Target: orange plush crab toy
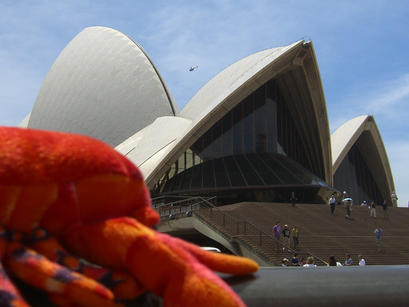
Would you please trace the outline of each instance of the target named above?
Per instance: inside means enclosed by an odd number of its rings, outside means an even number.
[[[11,274],[24,282],[48,292],[53,303],[63,306],[120,306],[120,301],[134,298],[143,291],[149,290],[163,297],[165,306],[244,306],[243,301],[211,270],[234,274],[248,274],[257,271],[258,267],[254,261],[245,258],[208,252],[180,239],[156,232],[151,227],[158,222],[159,216],[151,207],[149,192],[138,169],[126,158],[102,142],[83,136],[73,134],[7,127],[0,127],[0,247],[1,263],[4,267],[0,266],[0,306],[28,306],[6,274]]]

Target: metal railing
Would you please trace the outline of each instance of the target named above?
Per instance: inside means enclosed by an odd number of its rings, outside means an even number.
[[[230,241],[235,240],[246,246],[255,252],[262,258],[271,263],[274,256],[274,250],[275,242],[273,236],[263,231],[253,224],[247,221],[241,219],[221,210],[215,205],[217,202],[217,197],[203,197],[197,196],[193,197],[185,196],[162,196],[152,199],[152,205],[160,213],[161,220],[174,219],[193,215],[214,230]],[[284,249],[290,253],[297,253],[301,256],[313,256],[318,265],[327,265],[326,261],[308,252],[302,252],[296,251],[286,246],[280,241],[279,248]]]
[[[210,203],[204,202],[200,211],[196,211],[192,214],[203,221],[215,231],[222,232],[224,236],[231,240],[236,240],[249,247],[260,256],[270,262],[272,258],[276,258],[274,254],[275,241],[274,236],[263,231],[253,224],[232,215],[221,210]],[[287,251],[292,254],[296,253],[302,256],[312,256],[318,265],[327,265],[327,262],[320,258],[306,251],[297,251],[290,248],[281,242],[279,242],[279,248]],[[210,219],[213,223],[208,223]]]
[[[212,202],[216,202],[216,197],[204,197],[196,196],[198,197],[180,196],[164,196],[152,199],[152,205],[158,212],[161,218],[161,220],[174,219],[188,216],[192,216],[193,211],[199,210],[203,204],[212,204]],[[172,199],[173,201],[168,202]]]

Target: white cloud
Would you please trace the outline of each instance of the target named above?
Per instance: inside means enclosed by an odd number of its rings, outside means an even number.
[[[370,113],[381,113],[388,116],[395,116],[395,109],[396,105],[401,104],[409,105],[409,73],[407,73],[394,80],[386,83],[385,85],[376,87],[378,88],[372,96],[374,97],[368,100],[369,102],[366,106],[366,111]]]
[[[369,82],[362,82],[362,86],[352,92],[340,93],[341,100],[334,104],[330,105],[328,111],[330,114],[330,122],[332,131],[348,120],[361,115],[369,114],[374,116],[378,124],[382,135],[382,130],[386,129],[393,130],[392,126],[398,129],[409,137],[409,132],[401,129],[405,127],[409,128],[409,121],[407,121],[409,114],[409,73],[404,73],[396,78],[389,80],[381,80]]]
[[[195,2],[185,3],[180,6],[170,4],[164,5],[152,15],[148,24],[149,30],[142,38],[144,46],[164,77],[176,99],[182,107],[195,92],[216,74],[232,63],[254,52],[280,45],[290,43],[298,39],[293,37],[290,33],[294,26],[294,22],[280,23],[284,17],[284,10],[279,3],[274,4],[275,10],[270,9],[273,5],[268,1],[263,2],[229,1],[214,1],[206,5],[199,4]],[[193,65],[198,65],[199,69],[195,73],[188,74],[187,69]]]

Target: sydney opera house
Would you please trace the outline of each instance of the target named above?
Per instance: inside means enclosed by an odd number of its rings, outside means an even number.
[[[357,202],[364,200],[387,201],[392,204],[391,194],[394,190],[393,178],[380,133],[372,116],[359,116],[346,122],[331,135],[320,74],[312,42],[299,41],[287,46],[269,49],[248,56],[234,63],[216,75],[198,91],[181,111],[160,73],[142,47],[121,32],[106,27],[90,27],[83,30],[65,47],[52,66],[42,85],[32,111],[21,124],[26,127],[79,133],[95,137],[110,144],[140,167],[153,196],[168,195],[217,196],[221,203],[227,204],[242,201],[287,202],[293,192],[302,203],[325,203],[332,193],[345,191]]]

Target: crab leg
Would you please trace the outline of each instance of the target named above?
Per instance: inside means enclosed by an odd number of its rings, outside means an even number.
[[[206,266],[207,265],[223,272],[238,274],[248,274],[256,271],[259,267],[254,261],[245,258],[220,254],[216,256],[212,252],[199,251],[188,244],[182,244],[180,240],[158,233],[131,218],[117,218],[85,225],[79,225],[67,232],[63,239],[67,245],[77,253],[82,255],[96,263],[106,266],[122,268],[126,268],[143,284],[151,291],[163,297],[166,306],[193,306],[197,307],[212,306],[245,306],[240,298],[217,276],[210,271]],[[218,262],[224,262],[220,266]]]
[[[15,307],[27,307],[29,306],[24,300],[19,292],[13,284],[9,278],[3,267],[4,256],[6,252],[7,240],[6,242],[7,232],[4,227],[0,226],[0,260],[1,258],[0,265],[0,306]],[[0,192],[2,191],[0,187]]]
[[[16,288],[14,286],[8,277],[1,264],[0,262],[0,305],[6,307],[27,307],[29,306],[22,298],[20,294]]]
[[[136,282],[136,280],[130,275],[128,273],[116,270],[109,270],[105,268],[88,263],[71,254],[62,247],[55,238],[51,236],[43,229],[36,229],[33,233],[32,243],[29,245],[33,249],[50,260],[58,263],[70,269],[71,270],[93,279],[102,284],[114,292],[116,298],[127,299],[132,299],[138,296],[146,290],[143,286]]]
[[[214,271],[237,275],[244,275],[255,272],[258,268],[254,268],[254,262],[251,261],[249,265],[249,259],[247,258],[224,254],[209,252],[202,249],[196,245],[175,237],[160,233],[159,235],[163,241],[171,241],[176,245],[182,248],[191,254],[201,263],[205,263],[207,267]]]
[[[5,262],[7,266],[13,274],[23,281],[33,286],[47,291],[51,293],[63,294],[66,300],[70,300],[75,304],[82,306],[99,306],[116,307],[120,306],[113,301],[113,296],[112,292],[93,280],[85,277],[49,260],[33,251],[24,247],[19,243],[12,243],[8,244],[5,258]]]

